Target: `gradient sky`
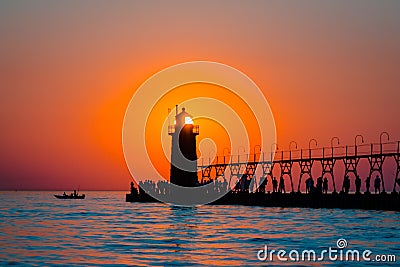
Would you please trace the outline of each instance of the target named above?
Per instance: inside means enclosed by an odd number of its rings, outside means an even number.
[[[353,144],[355,134],[363,134],[366,142],[377,142],[382,131],[390,132],[392,140],[400,140],[399,108],[400,86],[400,1],[156,1],[0,1],[0,189],[74,189],[128,189],[130,177],[123,158],[121,141],[122,123],[125,110],[136,89],[150,76],[166,67],[186,61],[205,60],[220,62],[236,68],[248,75],[262,90],[272,109],[276,122],[278,145],[287,150],[291,139],[303,147],[307,147],[310,138],[317,138],[319,146],[329,146],[331,137],[338,136],[342,144]]]

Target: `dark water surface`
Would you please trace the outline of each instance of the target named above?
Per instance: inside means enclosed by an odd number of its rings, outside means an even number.
[[[362,251],[368,249],[372,251],[372,257],[377,254],[392,254],[397,256],[397,263],[383,264],[388,266],[398,264],[400,260],[400,213],[393,212],[327,209],[276,208],[234,206],[205,206],[193,208],[180,208],[156,203],[144,204],[124,202],[125,192],[86,192],[87,200],[59,200],[53,197],[52,192],[0,192],[0,265],[63,266],[96,266],[100,265],[121,266],[146,266],[150,265],[163,266],[249,266],[270,264],[314,266],[327,265],[364,265],[368,262],[349,263],[342,261],[306,262],[283,262],[276,259],[272,262],[260,262],[257,258],[257,252],[267,244],[269,249],[299,250],[312,249],[318,252],[329,247],[336,248],[336,241],[340,238],[346,238],[349,248]],[[370,266],[382,266],[382,263],[370,262]]]

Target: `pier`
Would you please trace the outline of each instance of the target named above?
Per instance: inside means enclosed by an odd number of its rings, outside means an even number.
[[[350,146],[334,146],[333,142],[338,140],[337,136],[331,139],[331,147],[311,148],[311,144],[314,139],[310,140],[309,149],[300,149],[284,151],[277,149],[272,153],[256,152],[254,148],[253,154],[237,155],[216,157],[214,161],[209,160],[209,164],[201,163],[198,167],[200,173],[202,183],[213,181],[219,177],[228,180],[230,186],[232,181],[238,181],[237,186],[232,190],[242,192],[251,191],[250,182],[255,176],[258,167],[262,168],[262,175],[261,180],[264,185],[259,186],[258,191],[267,191],[267,185],[272,183],[274,170],[278,169],[279,178],[284,178],[288,177],[290,181],[291,192],[301,192],[300,186],[306,177],[314,178],[312,174],[314,166],[319,165],[321,169],[320,177],[327,177],[330,181],[333,193],[338,192],[338,186],[334,172],[335,167],[341,162],[344,168],[344,176],[360,177],[358,167],[361,161],[367,161],[369,166],[369,174],[368,176],[371,180],[371,186],[373,189],[373,175],[378,175],[382,183],[382,192],[386,192],[386,188],[390,188],[392,192],[396,192],[396,187],[399,186],[398,182],[400,178],[400,141],[382,143],[382,135],[381,133],[380,143],[362,144],[357,146],[357,139],[363,140],[361,135],[356,136],[354,145]],[[396,170],[391,184],[385,186],[385,181],[383,171],[383,166],[384,162],[391,159],[396,166]],[[293,169],[297,166],[300,171],[297,177],[294,177]],[[295,144],[297,145],[294,141],[289,144]],[[295,185],[294,180],[299,182]]]
[[[396,191],[400,184],[400,141],[389,142],[389,134],[382,132],[379,143],[364,144],[364,139],[360,134],[355,137],[354,145],[340,146],[338,137],[331,138],[331,146],[318,148],[316,139],[311,139],[307,149],[297,149],[297,143],[292,141],[289,145],[289,150],[279,150],[276,144],[272,144],[277,148],[268,153],[260,151],[260,146],[254,147],[252,154],[217,156],[213,159],[209,159],[208,164],[203,161],[198,163],[199,185],[214,183],[217,191],[225,190],[230,191],[226,195],[210,204],[233,204],[284,207],[342,208],[350,208],[400,211],[400,194]],[[126,201],[131,202],[142,202],[157,201],[140,189],[137,193],[127,194]],[[384,177],[384,163],[389,160],[394,164],[395,172],[392,177]],[[361,177],[358,166],[364,161],[364,166],[368,165],[367,176]],[[342,181],[347,179],[348,183],[339,184],[339,180],[335,172],[335,168],[342,168],[343,175],[340,180]],[[305,192],[301,190],[301,184],[311,178],[312,186]],[[290,187],[282,192],[281,183],[287,177]],[[355,184],[356,189],[349,193],[350,183]],[[328,187],[328,182],[322,185],[323,179],[329,180],[329,191],[322,187]],[[152,189],[164,194],[168,191],[160,192],[155,184]],[[367,186],[365,191],[361,191],[361,183]],[[314,177],[315,169],[319,170],[319,175]],[[380,182],[378,192],[377,186],[376,182]],[[387,141],[383,142],[385,136]],[[314,144],[314,148],[310,147]],[[295,149],[291,149],[294,145]]]

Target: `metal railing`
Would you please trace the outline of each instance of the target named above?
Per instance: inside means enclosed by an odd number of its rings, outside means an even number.
[[[243,163],[266,162],[273,162],[286,161],[295,161],[312,159],[317,160],[332,158],[337,159],[348,157],[358,157],[362,158],[371,156],[400,154],[400,141],[393,141],[395,142],[377,143],[366,144],[347,146],[321,147],[322,148],[287,150],[277,150],[274,152],[264,152],[245,154],[240,154],[225,156],[217,156],[213,158],[205,159],[200,164],[204,166],[203,162],[207,164],[238,164]]]

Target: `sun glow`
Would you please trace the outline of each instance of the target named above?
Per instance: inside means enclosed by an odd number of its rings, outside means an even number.
[[[193,121],[191,117],[187,116],[185,118],[185,124],[193,124]]]

